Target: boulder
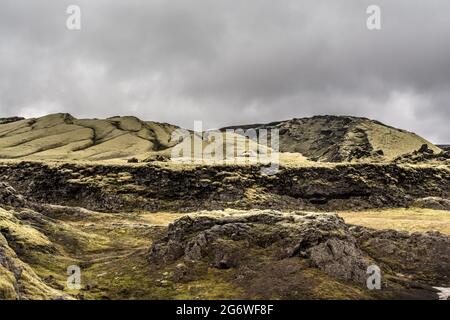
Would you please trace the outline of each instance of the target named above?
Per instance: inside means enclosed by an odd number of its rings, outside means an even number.
[[[450,211],[450,200],[438,197],[424,197],[426,198],[421,198],[414,201],[412,205],[412,206],[422,208],[432,209],[439,210],[445,210]]]
[[[186,216],[169,225],[166,236],[153,244],[149,253],[149,260],[154,263],[170,263],[178,260],[185,261],[206,261],[213,267],[219,269],[239,268],[251,263],[253,258],[251,252],[255,250],[263,250],[265,255],[276,260],[289,259],[295,257],[303,260],[312,267],[317,268],[329,275],[342,280],[364,283],[366,271],[371,259],[356,244],[356,240],[350,233],[347,226],[341,218],[333,214],[284,214],[277,211],[267,210],[248,213],[236,213],[229,215],[221,213],[214,215],[194,215]]]
[[[18,193],[15,189],[8,184],[4,182],[0,182],[0,206],[17,207],[23,207],[26,203],[26,201],[23,196]]]

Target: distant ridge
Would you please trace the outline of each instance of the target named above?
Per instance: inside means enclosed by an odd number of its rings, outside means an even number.
[[[441,144],[436,146],[443,150],[448,151],[450,151],[450,144]]]
[[[132,116],[118,116],[105,119],[78,119],[67,113],[57,113],[38,118],[26,119],[17,117],[7,118],[0,118],[0,159],[61,160],[82,160],[95,161],[136,158],[142,161],[151,159],[155,157],[165,159],[170,156],[172,148],[180,142],[171,140],[172,133],[180,127],[174,125],[149,121],[144,121]],[[300,153],[311,160],[327,162],[367,161],[390,161],[404,155],[419,150],[425,143],[434,153],[443,151],[428,141],[413,133],[391,127],[370,119],[347,116],[316,116],[309,118],[301,118],[264,124],[255,124],[229,127],[220,129],[278,129],[280,134],[280,152]],[[258,145],[252,141],[250,150],[257,151]],[[234,154],[243,154],[241,149]],[[236,139],[247,139],[237,135]],[[203,142],[205,146],[211,142]]]
[[[391,160],[419,149],[422,145],[426,144],[435,152],[442,151],[430,142],[413,133],[385,125],[378,121],[360,117],[344,116],[332,116],[325,115],[306,118],[295,118],[291,120],[273,122],[266,124],[255,124],[226,127],[220,130],[240,128],[245,129],[279,129],[280,137],[280,152],[298,152],[315,161],[338,162],[358,160]]]
[[[171,124],[148,121],[144,121],[132,116],[117,116],[104,119],[78,119],[67,113],[57,113],[38,118],[26,119],[21,118],[16,121],[10,121],[0,124],[0,159],[53,160],[95,161],[118,160],[126,160],[131,162],[160,160],[164,161],[171,157],[173,147],[179,143],[180,139],[171,140],[174,131],[181,128]],[[249,140],[239,135],[234,135],[232,139],[224,142],[224,149],[231,154],[243,155],[246,147],[252,153],[268,148],[259,148],[257,144],[252,141],[246,144]],[[203,141],[202,148],[210,147],[216,141]],[[233,145],[235,140],[241,142],[238,147]],[[192,134],[191,130],[183,130],[183,132]],[[191,155],[186,154],[189,160]]]
[[[26,119],[22,117],[8,117],[6,118],[0,118],[0,124],[5,124],[14,122]]]

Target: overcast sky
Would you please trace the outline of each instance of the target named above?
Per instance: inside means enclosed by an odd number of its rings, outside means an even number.
[[[249,0],[241,1],[219,0],[26,0],[0,0],[0,117],[16,115],[31,117],[58,112],[68,112],[77,117],[107,117],[115,115],[134,115],[146,120],[169,122],[191,128],[194,120],[203,120],[206,127],[211,128],[229,125],[272,121],[320,114],[353,115],[373,118],[394,126],[416,132],[436,143],[450,143],[450,1],[446,0],[307,0]],[[382,8],[382,30],[370,32],[366,27],[366,7],[375,3]],[[80,5],[82,12],[82,29],[70,32],[66,27],[66,9],[70,4]]]

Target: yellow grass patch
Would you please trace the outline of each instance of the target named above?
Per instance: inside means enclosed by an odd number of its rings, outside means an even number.
[[[418,208],[401,208],[397,209],[379,209],[356,212],[340,212],[338,213],[347,223],[377,229],[391,229],[410,232],[415,232],[438,231],[445,234],[450,235],[450,212],[446,211]]]

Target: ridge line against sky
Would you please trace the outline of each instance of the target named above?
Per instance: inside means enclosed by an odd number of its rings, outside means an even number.
[[[450,21],[450,2],[446,0],[350,0],[343,2],[328,0],[250,0],[240,3],[223,0],[151,0],[145,1],[95,0],[60,1],[46,0],[1,0],[0,5],[0,115],[33,117],[58,112],[68,112],[79,118],[105,118],[116,115],[133,115],[145,120],[171,123],[191,129],[195,120],[202,120],[208,129],[244,123],[264,123],[286,119],[307,117],[322,114],[361,116],[380,121],[394,127],[414,132],[437,144],[450,143]],[[378,4],[382,11],[382,30],[371,31],[366,28],[366,8],[372,4]],[[77,4],[82,11],[82,29],[74,32],[66,28],[67,6]]]

